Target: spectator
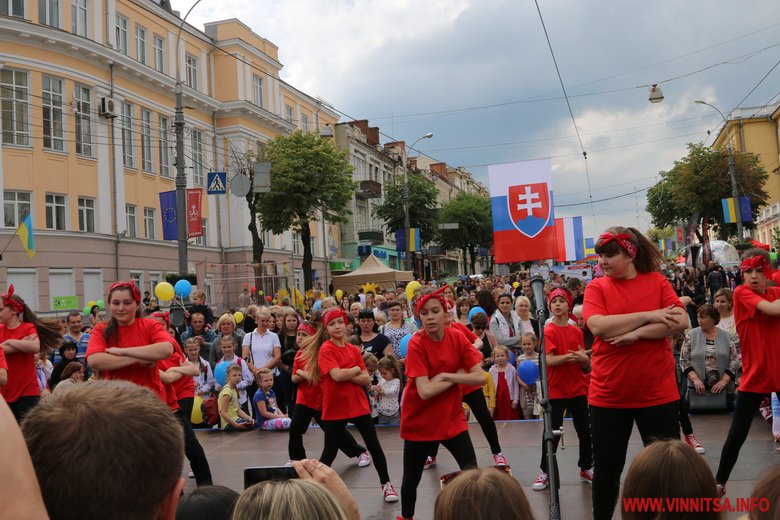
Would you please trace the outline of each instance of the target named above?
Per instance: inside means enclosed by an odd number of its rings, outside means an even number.
[[[214,332],[208,328],[206,318],[202,311],[197,310],[190,313],[190,324],[181,335],[181,342],[184,343],[190,338],[195,338],[200,343],[201,351],[205,357],[211,358],[210,349],[216,337]]]
[[[49,385],[52,390],[56,387],[62,378],[62,373],[67,365],[71,362],[78,361],[76,357],[77,353],[77,344],[70,340],[65,340],[59,348],[60,359],[57,364],[53,367],[49,381]]]
[[[523,331],[521,322],[519,317],[512,309],[512,296],[508,294],[501,294],[498,299],[498,309],[492,316],[490,320],[489,330],[496,338],[499,344],[509,347],[516,353],[520,338]]]
[[[81,314],[76,311],[72,311],[67,316],[67,331],[63,338],[67,341],[73,341],[77,346],[77,351],[76,355],[78,359],[83,361],[85,357],[86,351],[91,334],[82,332],[83,323]]]
[[[207,351],[202,351],[204,355],[213,369],[222,357],[222,351],[220,345],[220,339],[225,336],[233,336],[239,346],[245,335],[244,330],[238,328],[233,314],[226,312],[219,317],[214,334],[215,338]]]
[[[388,307],[388,312],[390,316],[390,320],[378,331],[387,338],[392,346],[393,352],[398,359],[402,359],[404,357],[401,352],[400,347],[401,340],[406,336],[417,332],[417,327],[412,323],[405,321],[403,315],[403,305],[397,300],[390,303]]]
[[[185,353],[190,363],[199,367],[199,374],[193,377],[195,395],[203,397],[209,397],[216,390],[217,384],[210,364],[199,355],[200,349],[200,345],[196,340],[191,340],[185,344]]]
[[[206,295],[204,290],[193,290],[190,297],[191,301],[191,304],[189,308],[190,319],[194,313],[201,313],[204,317],[206,329],[211,329],[213,325],[214,319],[213,311],[211,310],[210,306],[206,304]]]
[[[766,469],[762,474],[753,491],[751,498],[759,502],[759,507],[753,508],[748,515],[749,520],[777,520],[779,510],[777,506],[780,502],[780,463]],[[761,508],[761,501],[766,501],[769,507]]]
[[[238,302],[239,308],[244,309],[248,308],[252,303],[252,298],[249,292],[247,287],[244,287],[241,294],[239,295]]]
[[[274,377],[271,369],[260,369],[258,383],[259,387],[253,399],[253,410],[257,428],[270,431],[289,430],[290,428],[291,419],[283,412],[278,407],[276,394],[273,389],[274,381]]]
[[[77,361],[70,361],[62,372],[61,381],[54,390],[54,393],[58,394],[63,392],[70,388],[77,383],[83,383],[85,379],[86,369],[84,365]]]
[[[176,511],[175,520],[230,520],[239,496],[238,492],[223,486],[202,486],[184,494],[181,498]]]
[[[433,520],[490,520],[497,518],[508,520],[533,520],[534,516],[529,503],[520,484],[515,479],[505,472],[495,468],[486,468],[482,469],[473,469],[461,472],[443,487],[436,499]]]
[[[218,404],[221,421],[221,429],[225,431],[242,431],[249,430],[254,425],[254,421],[240,407],[238,396],[237,386],[241,379],[241,367],[236,364],[231,364],[227,369],[227,382],[220,392],[218,400]]]

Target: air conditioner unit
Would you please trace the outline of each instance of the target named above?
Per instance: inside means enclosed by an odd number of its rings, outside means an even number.
[[[108,97],[100,98],[99,109],[99,115],[103,116],[107,118],[113,118],[117,117],[118,103],[113,99]]]

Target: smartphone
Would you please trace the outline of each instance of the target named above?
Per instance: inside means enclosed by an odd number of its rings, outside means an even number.
[[[293,467],[283,466],[270,466],[266,467],[248,467],[244,469],[244,489],[248,488],[257,483],[267,481],[275,481],[299,478],[297,473]]]

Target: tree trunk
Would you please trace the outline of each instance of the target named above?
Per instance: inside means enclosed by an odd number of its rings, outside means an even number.
[[[462,269],[463,267],[463,274],[465,275],[469,274],[468,271],[468,250],[467,246],[464,245],[461,249],[463,256]]]
[[[308,222],[300,224],[300,235],[303,246],[303,258],[302,265],[304,277],[304,286],[306,291],[313,288],[313,276],[312,263],[313,257],[311,249],[311,231]]]
[[[475,270],[476,261],[475,254],[475,249],[473,246],[469,246],[469,250],[470,254],[469,256],[470,260],[470,265],[471,273],[474,274],[478,274]]]
[[[255,194],[250,192],[246,197],[250,214],[250,222],[248,226],[252,240],[252,256],[254,280],[254,286],[257,290],[261,290],[265,291],[262,281],[262,258],[264,250],[264,243],[260,237],[257,222],[257,211],[256,207]],[[264,296],[259,296],[256,292],[254,296],[259,303],[265,303]]]

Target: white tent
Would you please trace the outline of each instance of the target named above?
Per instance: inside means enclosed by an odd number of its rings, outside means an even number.
[[[359,288],[366,283],[373,283],[380,289],[395,289],[399,282],[408,282],[413,280],[413,273],[410,271],[401,271],[393,269],[387,266],[380,260],[372,254],[364,260],[360,267],[354,271],[350,273],[342,275],[334,276],[332,280],[335,289],[341,289],[348,293],[357,293]]]

